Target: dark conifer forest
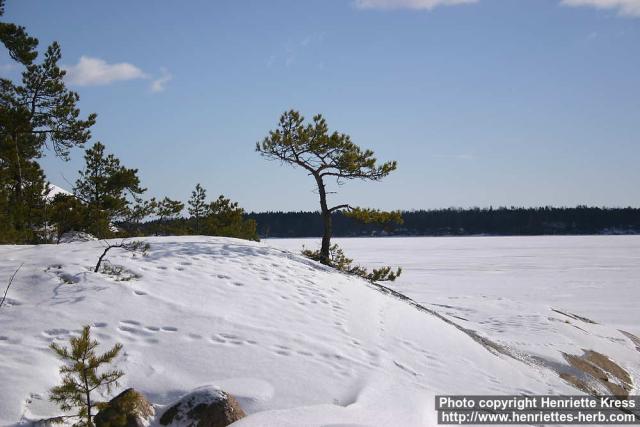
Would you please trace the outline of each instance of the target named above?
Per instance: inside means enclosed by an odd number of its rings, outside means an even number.
[[[473,208],[469,209],[453,208],[433,210],[402,211],[403,224],[387,229],[357,221],[338,212],[333,215],[333,228],[334,236],[342,237],[395,235],[403,236],[526,235],[575,235],[598,234],[633,234],[640,233],[640,208],[606,208],[579,206],[572,208],[542,207],[536,208],[505,207],[495,208]],[[257,221],[259,235],[264,238],[273,237],[318,237],[322,235],[323,229],[322,217],[316,212],[266,212],[262,213],[251,213],[246,216]]]

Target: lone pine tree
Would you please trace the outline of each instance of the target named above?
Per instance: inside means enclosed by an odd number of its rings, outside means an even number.
[[[395,160],[378,164],[372,150],[363,150],[351,141],[350,136],[337,132],[329,133],[327,123],[321,115],[313,116],[313,122],[305,125],[303,116],[297,111],[291,110],[282,115],[277,129],[269,132],[269,136],[262,141],[256,144],[256,151],[268,159],[275,159],[304,169],[314,178],[318,191],[324,230],[319,258],[320,262],[331,266],[330,254],[332,231],[332,213],[343,210],[356,219],[370,222],[374,222],[380,219],[400,221],[399,213],[387,213],[369,209],[353,208],[347,204],[329,207],[327,199],[327,187],[324,179],[336,179],[339,184],[346,180],[358,179],[372,181],[379,181],[395,170],[397,166]]]
[[[116,386],[119,379],[125,374],[121,371],[116,369],[99,372],[100,368],[111,363],[118,355],[122,348],[122,344],[117,344],[105,353],[97,355],[95,351],[98,345],[97,341],[90,339],[90,326],[84,326],[81,335],[70,339],[70,348],[63,347],[53,342],[50,347],[65,364],[59,369],[62,376],[62,384],[51,389],[49,399],[58,404],[63,411],[67,412],[74,411],[74,413],[63,418],[77,418],[76,427],[93,427],[93,409],[100,407],[104,402],[93,401],[93,394],[101,392],[110,393],[112,388]]]
[[[206,190],[198,183],[192,193],[191,197],[188,201],[189,206],[188,211],[191,216],[195,221],[195,233],[198,234],[201,232],[201,223],[202,219],[208,215],[208,206],[206,202]]]

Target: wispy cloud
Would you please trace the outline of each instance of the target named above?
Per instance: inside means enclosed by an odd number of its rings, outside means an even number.
[[[165,68],[161,68],[161,75],[157,78],[152,81],[151,86],[151,91],[155,93],[163,92],[166,88],[167,83],[173,78],[172,74]]]
[[[148,78],[148,76],[139,68],[127,62],[110,64],[101,59],[86,56],[82,56],[76,65],[63,67],[67,70],[67,80],[71,83],[80,86],[89,86],[106,85],[118,81]]]
[[[363,9],[422,9],[429,10],[441,6],[450,6],[466,4],[476,3],[480,0],[355,0],[356,7]]]
[[[284,46],[283,53],[276,55],[272,55],[267,59],[266,64],[267,68],[271,68],[279,63],[283,63],[285,67],[290,68],[298,61],[299,57],[308,58],[309,53],[319,48],[324,43],[324,33],[318,33],[316,34],[312,34],[296,42],[288,41]]]
[[[616,10],[621,15],[627,16],[640,17],[640,0],[562,0],[561,4],[568,6],[572,6],[576,7],[581,6],[585,6],[594,7],[600,9],[607,9]]]

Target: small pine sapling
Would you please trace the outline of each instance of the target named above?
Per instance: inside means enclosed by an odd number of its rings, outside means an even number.
[[[124,375],[122,371],[115,369],[98,372],[103,366],[111,364],[123,347],[119,343],[103,354],[97,355],[95,351],[98,345],[98,341],[90,339],[90,326],[84,326],[81,335],[70,339],[70,348],[64,347],[52,342],[50,347],[65,364],[59,368],[62,376],[62,384],[51,389],[49,398],[53,402],[57,403],[64,412],[75,412],[74,414],[56,419],[56,421],[62,422],[65,418],[76,418],[77,420],[73,427],[93,427],[93,409],[102,407],[105,403],[93,400],[92,395],[97,392],[103,392],[110,393],[113,387],[117,387],[119,379]]]

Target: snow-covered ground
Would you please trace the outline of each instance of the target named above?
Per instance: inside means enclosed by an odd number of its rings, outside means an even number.
[[[404,273],[392,286],[422,303],[444,304],[480,310],[491,316],[516,312],[528,313],[550,307],[579,314],[603,324],[640,334],[640,236],[533,236],[529,237],[442,237],[334,239],[350,257],[361,264],[374,267],[384,265],[403,266]],[[315,249],[319,246],[319,239],[269,239],[267,244],[297,253],[302,246]]]
[[[361,280],[334,272],[297,255],[301,241],[284,240],[256,243],[224,238],[169,237],[146,239],[152,245],[144,258],[114,249],[108,261],[127,270],[125,282],[103,273],[92,273],[92,268],[103,249],[101,242],[0,247],[0,276],[3,282],[24,262],[0,312],[0,425],[14,425],[59,414],[47,400],[47,391],[59,381],[58,362],[47,346],[52,342],[64,343],[87,323],[105,348],[119,341],[125,345],[119,365],[126,373],[122,387],[133,386],[157,405],[164,405],[199,386],[214,384],[235,395],[249,416],[236,424],[240,426],[368,426],[435,426],[434,395],[439,394],[578,394],[558,373],[568,366],[560,351],[580,356],[583,349],[593,349],[610,357],[637,379],[640,372],[639,354],[631,340],[617,329],[638,334],[638,262],[640,238],[586,238],[354,239],[341,241],[349,254],[371,265],[381,262],[403,265],[406,273],[392,286],[424,304],[430,313]],[[285,246],[294,250],[293,254],[270,246]],[[596,324],[576,316],[592,318]]]

